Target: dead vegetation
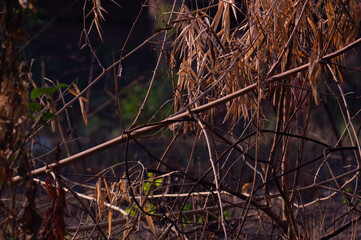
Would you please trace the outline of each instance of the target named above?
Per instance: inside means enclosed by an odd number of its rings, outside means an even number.
[[[359,72],[359,66],[350,67],[347,61],[355,57],[352,53],[361,41],[358,34],[361,15],[361,3],[356,0],[315,0],[185,1],[144,1],[117,59],[107,68],[97,54],[90,34],[96,32],[102,43],[107,38],[102,29],[108,13],[100,0],[84,1],[83,12],[83,27],[79,47],[92,53],[92,63],[101,73],[95,77],[89,70],[89,83],[82,91],[75,82],[68,86],[48,79],[48,87],[38,86],[31,78],[31,65],[20,57],[14,44],[21,44],[21,20],[14,20],[22,16],[11,9],[29,9],[36,14],[34,2],[8,0],[2,6],[1,20],[2,32],[0,106],[1,150],[0,200],[1,238],[24,239],[36,238],[59,239],[174,239],[329,239],[336,236],[348,239],[360,239],[360,193],[359,180],[361,149],[359,142],[360,128],[359,106],[360,88],[356,79],[349,79],[349,72]],[[69,141],[78,141],[64,133],[64,123],[70,125],[68,109],[74,102],[79,102],[82,119],[89,128],[89,110],[86,106],[91,100],[90,89],[109,74],[113,74],[114,86],[112,98],[122,131],[119,136],[77,153],[69,151]],[[123,68],[132,54],[150,43],[157,51],[157,59],[146,90],[134,120],[128,124],[122,117],[124,112],[120,94]],[[118,161],[93,174],[83,173],[65,166],[101,155],[116,145]],[[132,51],[127,48],[128,41],[143,11],[149,8],[159,27]],[[143,118],[157,81],[161,82],[172,95],[172,101],[165,101],[149,120]],[[34,150],[45,127],[47,121],[58,135],[61,142],[37,155]],[[29,82],[35,88],[30,95],[30,116],[25,120]],[[162,110],[170,106],[174,112],[165,119],[158,119]],[[162,79],[162,71],[167,73],[166,80]],[[13,27],[14,22],[20,24],[18,28]],[[65,96],[73,95],[70,101]]]

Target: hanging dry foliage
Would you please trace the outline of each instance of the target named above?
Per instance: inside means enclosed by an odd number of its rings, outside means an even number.
[[[178,14],[176,39],[174,43],[174,55],[179,59],[178,82],[175,97],[175,111],[185,107],[190,104],[197,106],[234,92],[253,83],[258,83],[258,89],[227,104],[227,112],[225,116],[225,120],[232,117],[234,123],[240,116],[247,118],[250,112],[255,111],[258,96],[263,100],[273,98],[275,105],[279,100],[281,89],[279,84],[265,85],[266,80],[271,76],[310,62],[310,70],[295,76],[287,77],[281,81],[287,85],[296,83],[311,89],[316,103],[320,102],[317,86],[325,68],[322,64],[322,56],[340,49],[355,39],[360,20],[361,8],[359,1],[347,1],[335,0],[329,1],[255,0],[250,0],[245,14],[239,9],[234,0],[219,1],[216,14],[213,18],[200,9],[191,13],[185,5]],[[240,18],[241,14],[244,20],[237,27],[230,29],[231,18]],[[292,107],[292,99],[285,99],[283,108],[287,110]],[[343,64],[344,55],[331,60],[332,63]],[[288,98],[292,98],[292,94],[284,93]],[[337,65],[333,65],[338,72]]]

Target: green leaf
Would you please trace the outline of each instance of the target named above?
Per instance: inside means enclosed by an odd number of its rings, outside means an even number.
[[[143,190],[144,192],[148,191],[149,187],[150,187],[150,183],[149,182],[145,182],[143,186]]]
[[[126,208],[125,211],[131,216],[135,216],[136,212],[136,208],[137,210],[138,208],[139,207],[135,206],[131,208]]]
[[[33,99],[34,99],[43,95],[44,93],[45,95],[45,88],[38,88],[34,89],[31,91],[30,98]]]
[[[36,88],[31,91],[30,98],[33,99],[37,98],[45,94],[48,94],[50,96],[56,92],[58,88],[67,88],[68,86],[67,84],[61,83],[56,86],[52,87],[46,87]]]
[[[28,104],[28,108],[33,111],[40,111],[42,109],[42,105],[38,103],[34,102],[29,102]]]
[[[191,210],[191,204],[187,203],[184,205],[184,206],[182,211],[186,211]]]
[[[66,88],[70,85],[63,83],[61,83],[56,86],[57,89],[62,88]]]
[[[31,99],[34,99],[39,97],[45,94],[48,94],[50,97],[57,89],[57,87],[45,87],[41,88],[37,88],[32,90],[30,96]]]
[[[159,178],[154,180],[155,184],[156,187],[160,187],[161,183],[162,183],[162,179]]]
[[[44,126],[48,125],[47,124],[47,122],[44,118],[40,118],[39,120],[39,124],[43,125]]]
[[[41,115],[40,114],[41,119],[40,117],[39,122],[41,125],[47,125],[47,121],[50,120],[55,117],[55,114],[53,114],[49,112],[46,112]]]
[[[28,113],[26,113],[26,116],[28,119],[35,120],[35,118],[32,114]]]
[[[46,121],[51,119],[55,117],[55,115],[49,112],[47,112],[43,114],[44,121],[45,119]]]
[[[232,215],[233,214],[227,213],[226,209],[224,212],[223,210],[223,214],[225,219],[229,219]]]

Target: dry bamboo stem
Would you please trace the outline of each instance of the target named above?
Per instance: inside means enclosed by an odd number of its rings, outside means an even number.
[[[36,169],[31,172],[31,177],[36,177],[47,172],[47,169],[60,168],[86,158],[94,154],[110,148],[118,144],[126,142],[129,136],[129,135],[134,138],[159,129],[177,121],[181,121],[189,119],[189,112],[183,112],[167,118],[160,122],[149,125],[140,126],[130,130],[120,136],[106,142],[93,147],[55,163]],[[190,110],[190,112],[197,113],[204,112],[221,104],[225,103],[250,92],[258,87],[258,83],[254,83],[233,93],[216,100]],[[310,64],[308,63],[303,65],[273,76],[266,80],[267,83],[271,83],[282,78],[299,72],[307,69]],[[327,60],[342,54],[352,48],[361,43],[361,37],[350,44],[339,50],[324,56],[321,60]],[[61,112],[78,98],[84,94],[88,88],[86,88],[58,112]],[[19,176],[14,176],[13,181],[15,184],[23,179]],[[110,68],[114,67],[119,62],[115,62]],[[104,75],[104,71],[101,74],[102,77]],[[100,76],[96,78],[99,79]]]

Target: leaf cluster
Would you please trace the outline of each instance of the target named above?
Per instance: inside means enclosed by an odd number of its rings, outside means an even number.
[[[175,103],[175,111],[191,105],[199,105],[232,93],[254,83],[258,83],[258,89],[226,104],[225,120],[231,117],[234,122],[242,116],[247,120],[249,113],[260,107],[256,104],[259,97],[262,100],[272,99],[276,107],[281,99],[281,87],[277,84],[267,85],[266,80],[275,74],[298,67],[300,65],[311,62],[309,73],[301,73],[296,76],[287,77],[282,80],[282,84],[297,85],[307,88],[312,88],[315,101],[319,103],[318,89],[319,81],[326,68],[320,64],[322,56],[340,49],[354,40],[359,25],[361,13],[361,4],[357,1],[343,1],[339,0],[325,1],[289,1],[255,0],[248,1],[247,8],[245,12],[233,1],[221,1],[216,5],[209,6],[218,10],[213,18],[201,8],[192,12],[184,5],[177,17],[177,32],[172,53],[178,61],[177,71],[178,81],[174,99]],[[290,109],[294,107],[292,103],[298,98],[295,94],[289,93],[290,97],[282,104],[284,109]],[[231,30],[231,18],[243,17],[241,23]],[[332,63],[344,64],[344,55],[331,60]],[[333,65],[334,71],[339,74],[338,65]],[[205,115],[212,115],[211,111]],[[170,65],[175,68],[175,63]]]

